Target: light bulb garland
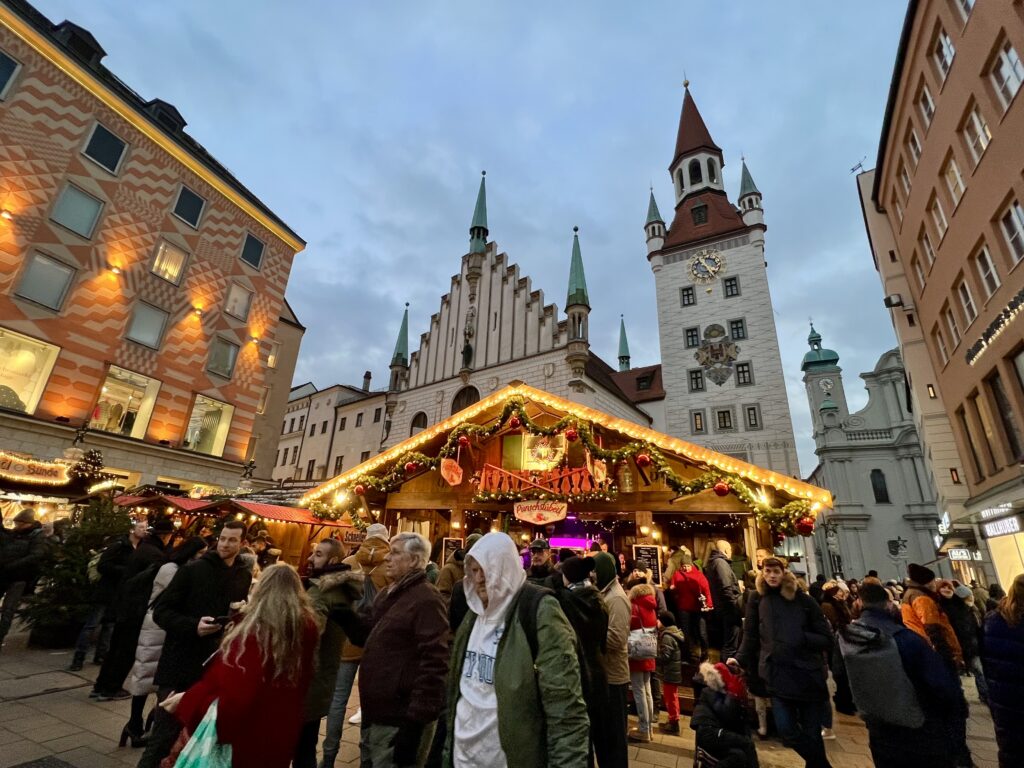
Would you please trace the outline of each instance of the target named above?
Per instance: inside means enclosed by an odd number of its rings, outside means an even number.
[[[812,503],[807,500],[793,500],[781,507],[772,506],[763,492],[755,493],[741,477],[716,469],[709,470],[695,478],[685,478],[672,468],[667,457],[653,444],[647,441],[635,441],[616,449],[603,448],[595,439],[593,425],[570,414],[547,426],[537,423],[526,413],[526,400],[520,396],[512,396],[505,404],[499,417],[489,425],[466,423],[454,427],[436,456],[429,456],[417,451],[408,452],[397,458],[382,475],[364,474],[351,479],[349,487],[361,489],[362,494],[345,494],[333,504],[315,500],[309,507],[313,516],[324,520],[339,520],[347,511],[357,527],[362,496],[371,492],[386,493],[394,491],[410,478],[424,471],[437,471],[443,459],[454,458],[472,439],[485,440],[504,430],[518,430],[538,436],[573,435],[571,442],[579,441],[594,458],[614,464],[632,459],[641,468],[650,467],[653,474],[662,478],[670,489],[681,496],[690,496],[710,489],[720,496],[733,494],[750,509],[758,522],[766,525],[776,534],[805,534],[809,521],[813,528],[814,512]],[[501,493],[482,491],[474,497],[477,502],[511,502],[529,499],[545,499],[574,502],[613,501],[619,492],[612,483],[606,488],[585,493],[561,494],[542,490]]]

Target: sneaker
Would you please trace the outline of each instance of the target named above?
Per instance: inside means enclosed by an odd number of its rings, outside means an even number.
[[[666,723],[660,723],[657,728],[663,733],[673,735],[680,735],[680,729],[679,720],[674,721],[670,721]]]
[[[116,701],[128,699],[132,697],[132,694],[121,688],[119,691],[111,693],[99,693],[96,697],[97,701],[103,702],[108,701]]]
[[[837,737],[833,730],[829,728],[822,728],[821,735],[823,740],[836,740]]]
[[[100,695],[100,691],[99,691],[94,688],[89,692],[89,694],[88,695],[90,699],[95,699],[99,697]]]
[[[631,728],[628,733],[628,740],[637,742],[648,743],[652,741],[652,737],[649,731],[643,731],[638,728]]]
[[[355,714],[348,719],[349,724],[357,725],[361,724],[361,708],[359,708]]]

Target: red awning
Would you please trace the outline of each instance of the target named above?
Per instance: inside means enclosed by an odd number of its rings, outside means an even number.
[[[309,525],[322,525],[332,527],[352,527],[337,521],[322,520],[313,516],[309,509],[289,507],[230,499],[212,503],[204,502],[208,508],[230,508],[268,520]]]

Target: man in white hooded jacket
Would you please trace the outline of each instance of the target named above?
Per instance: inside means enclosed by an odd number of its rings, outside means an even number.
[[[456,768],[584,768],[587,763],[589,722],[582,695],[574,632],[554,596],[530,591],[540,589],[527,583],[514,542],[504,533],[489,533],[480,539],[465,559],[465,591],[470,611],[455,637],[449,680],[449,713],[444,765]],[[523,621],[524,610],[535,610],[535,620]]]

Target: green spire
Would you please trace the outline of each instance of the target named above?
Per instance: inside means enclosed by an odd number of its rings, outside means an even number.
[[[653,188],[651,188],[646,224],[650,224],[656,222],[665,223],[658,208],[653,192]]]
[[[487,220],[485,179],[486,171],[482,171],[482,176],[470,229],[471,240],[470,253],[483,253],[486,248],[486,240],[488,232]]]
[[[568,291],[566,306],[581,305],[585,306],[589,309],[589,300],[578,236],[578,227],[573,227],[574,234]]]
[[[619,366],[619,371],[628,371],[630,368],[630,355],[624,321],[624,316],[620,315],[620,330],[618,356]]]
[[[810,369],[818,371],[838,371],[839,356],[834,350],[822,348],[822,338],[811,323],[808,339],[810,350],[803,358],[801,370],[806,372]]]
[[[747,167],[744,159],[742,162],[741,179],[741,186],[739,196],[740,199],[750,194],[760,194]]]
[[[409,363],[408,320],[408,311],[409,303],[406,303],[404,313],[394,351],[391,366],[398,366],[407,367]]]

